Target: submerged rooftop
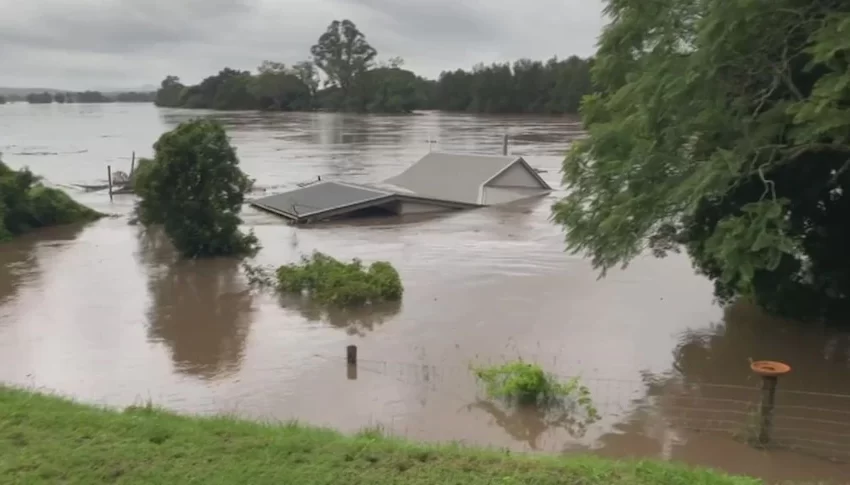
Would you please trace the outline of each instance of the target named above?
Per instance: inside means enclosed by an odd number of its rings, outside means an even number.
[[[290,191],[254,200],[251,205],[287,218],[298,223],[319,221],[343,217],[353,217],[379,214],[396,215],[430,213],[508,203],[518,200],[548,194],[552,189],[522,157],[434,153],[430,153],[402,173],[379,184],[363,185],[337,181],[319,182]]]

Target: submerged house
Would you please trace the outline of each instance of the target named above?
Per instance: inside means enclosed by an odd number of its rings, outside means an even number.
[[[512,156],[465,155],[431,152],[400,174],[381,183],[366,185],[335,181],[319,182],[287,192],[254,200],[249,203],[255,207],[287,218],[297,223],[304,223],[343,218],[360,217],[372,215],[399,215],[433,213],[501,204],[548,194],[552,189],[522,157]]]

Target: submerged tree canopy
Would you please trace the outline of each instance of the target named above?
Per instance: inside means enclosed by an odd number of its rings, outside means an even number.
[[[12,170],[0,160],[0,241],[43,227],[94,220],[102,216],[95,211],[74,201],[70,196],[58,189],[45,187],[33,173],[26,169]]]
[[[627,262],[649,248],[659,254],[685,246],[698,270],[715,281],[717,297],[725,301],[738,296],[752,297],[768,310],[802,317],[846,312],[850,306],[850,126],[850,3],[834,0],[726,1],[722,0],[608,0],[606,10],[612,21],[602,34],[593,72],[598,93],[585,98],[581,111],[590,137],[575,145],[563,165],[564,182],[572,191],[554,207],[554,219],[565,227],[568,249],[589,253],[601,271]]]
[[[141,161],[133,180],[134,191],[141,197],[136,209],[142,224],[161,224],[177,250],[186,258],[249,254],[257,248],[257,239],[251,234],[242,234],[239,229],[241,210],[245,195],[252,183],[240,169],[235,150],[230,144],[223,127],[215,121],[199,119],[183,123],[170,132],[163,134],[154,145],[155,158]]]

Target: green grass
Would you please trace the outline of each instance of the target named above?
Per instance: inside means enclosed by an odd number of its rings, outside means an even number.
[[[729,477],[709,471],[689,469],[657,462],[618,462],[586,457],[566,458],[520,455],[450,446],[430,446],[381,437],[381,432],[372,429],[350,438],[331,431],[291,424],[274,426],[222,417],[202,418],[177,416],[148,406],[131,408],[123,412],[110,411],[26,391],[0,387],[0,481],[4,484],[87,484],[110,483],[133,484],[273,484],[312,485],[316,484],[373,485],[395,484],[474,485],[488,484],[635,485],[685,485],[758,484],[754,479]]]

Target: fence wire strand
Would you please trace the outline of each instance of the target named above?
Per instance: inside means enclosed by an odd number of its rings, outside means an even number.
[[[576,378],[591,390],[593,403],[605,426],[638,418],[629,414],[641,409],[652,409],[659,413],[670,426],[688,431],[724,435],[734,439],[755,442],[759,429],[762,392],[760,381],[747,385],[692,382],[674,379],[660,384],[656,382],[591,376],[578,374],[554,376],[566,380]],[[780,384],[773,413],[770,448],[781,448],[833,461],[850,462],[850,396],[820,392],[783,390]],[[357,359],[357,371],[370,375],[387,377],[407,385],[427,387],[428,391],[472,406],[471,396],[459,392],[443,381],[443,376],[455,376],[459,373],[471,373],[470,368],[446,368],[421,361],[415,362]],[[837,398],[836,408],[797,404],[801,399],[810,401],[815,398]],[[346,365],[345,357],[314,354],[317,358]]]

